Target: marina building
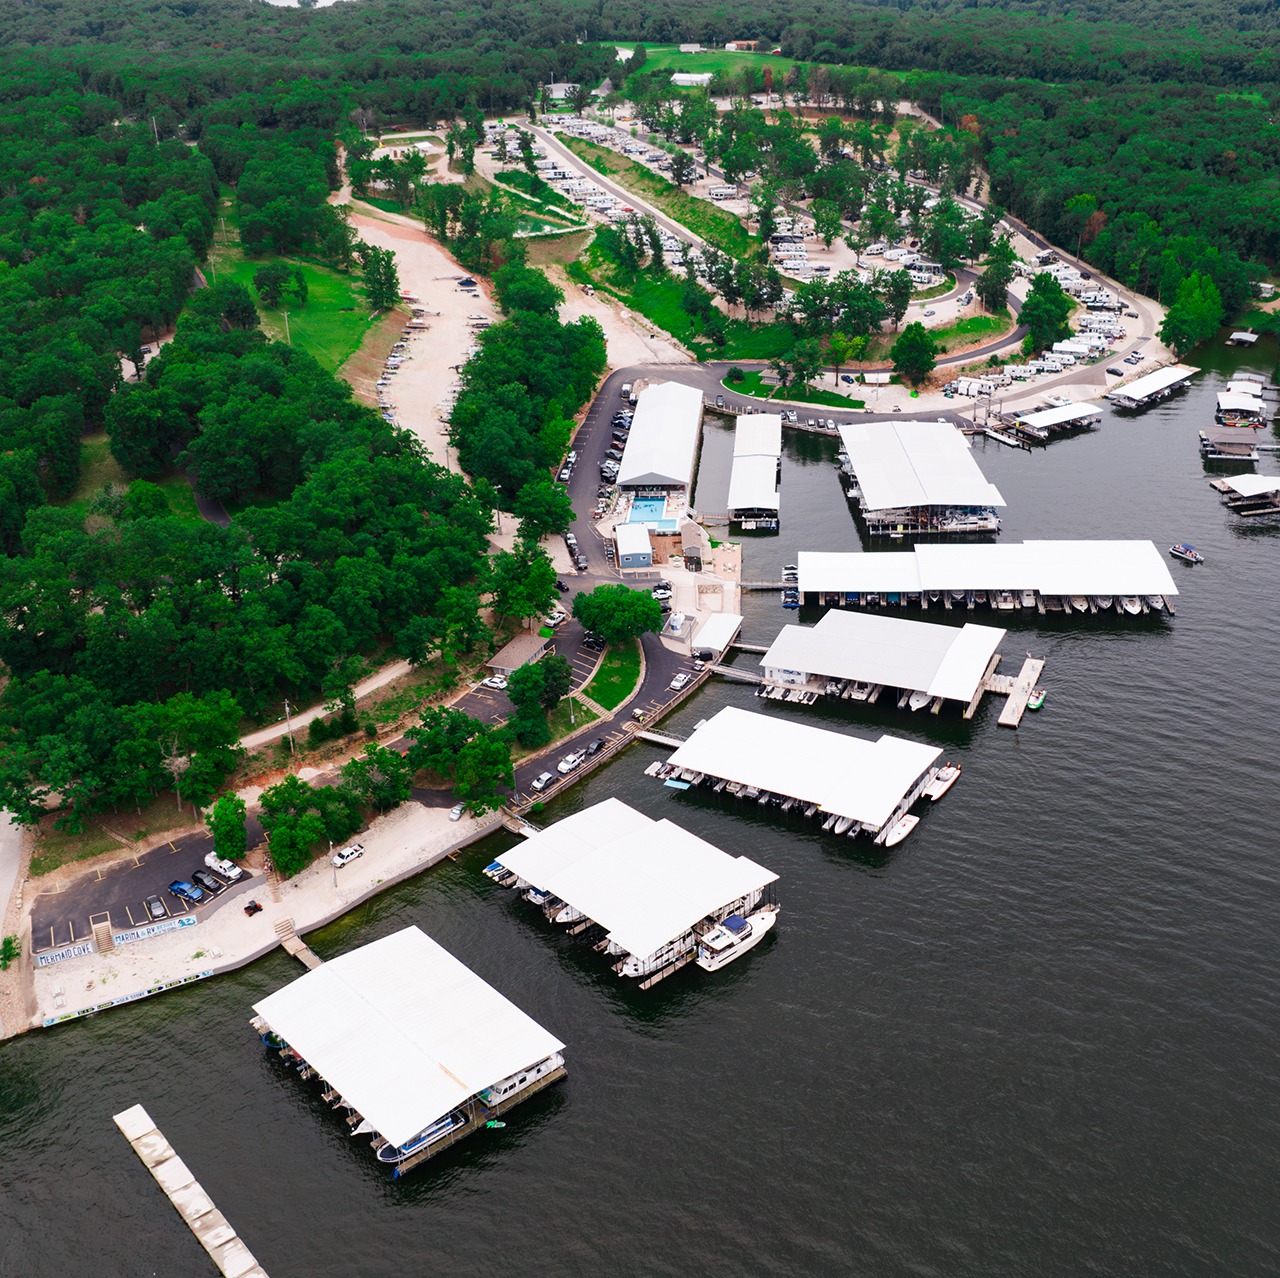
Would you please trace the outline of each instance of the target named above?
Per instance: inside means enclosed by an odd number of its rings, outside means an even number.
[[[727,707],[700,724],[668,760],[669,780],[708,785],[717,793],[725,793],[766,805],[776,803],[785,813],[794,810],[822,822],[823,829],[838,834],[868,833],[879,843],[892,846],[916,823],[907,811],[938,777],[939,748],[887,735],[874,740],[814,727],[789,719]]]
[[[1113,610],[1134,615],[1165,609],[1171,612],[1177,589],[1163,557],[1150,541],[1081,540],[1061,541],[1040,540],[1007,545],[922,544],[909,551],[884,553],[800,552],[798,559],[799,588],[806,606],[906,606],[964,608],[987,605],[1001,612],[1033,607],[1041,611],[1094,612]]]
[[[869,534],[896,537],[932,534],[996,533],[1001,526],[997,511],[1006,504],[998,490],[984,478],[974,459],[968,439],[950,422],[886,421],[849,423],[839,426],[843,446],[841,469],[848,496],[856,503]]]
[[[777,414],[746,414],[736,418],[733,458],[727,505],[729,518],[747,530],[777,531],[779,526],[782,432],[781,417]]]
[[[883,615],[830,611],[814,626],[785,625],[760,662],[767,685],[794,687],[845,699],[874,702],[885,689],[894,690],[900,704],[916,711],[932,704],[936,710],[949,700],[961,704],[968,718],[981,698],[986,680],[1000,660],[996,650],[1006,634],[1005,629],[969,623],[959,627],[913,621]]]
[[[652,819],[612,797],[533,834],[490,864],[484,872],[504,886],[515,888],[552,923],[584,936],[611,962],[614,972],[647,988],[693,961],[706,970],[717,970],[755,946],[774,925],[778,909],[770,891],[778,876],[745,857],[730,855],[670,821]]]
[[[694,387],[672,381],[648,385],[640,392],[630,430],[619,468],[617,483],[622,489],[664,496],[674,490],[691,495],[700,439],[703,404],[702,393]]]
[[[1106,394],[1106,398],[1120,408],[1134,409],[1146,406],[1168,396],[1176,389],[1184,385],[1201,370],[1182,364],[1176,364],[1157,369],[1126,385],[1117,387]]]
[[[614,530],[618,567],[623,568],[650,568],[653,563],[653,551],[648,527],[644,523],[618,523]]]
[[[370,1135],[378,1160],[399,1176],[566,1075],[562,1043],[418,928],[411,926],[326,962],[255,1004],[254,1029],[307,1079],[317,1078],[325,1101],[346,1113],[351,1136]]]

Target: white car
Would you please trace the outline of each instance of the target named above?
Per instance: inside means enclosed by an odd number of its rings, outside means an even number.
[[[549,783],[553,782],[555,778],[553,774],[549,772],[545,772],[541,774],[530,783],[530,790],[536,792],[540,792],[544,790]]]
[[[363,855],[364,850],[362,844],[354,844],[333,854],[332,863],[335,867],[340,868],[348,864]]]
[[[582,764],[584,755],[581,753],[571,753],[563,758],[557,766],[557,770],[564,776],[574,771]]]
[[[482,681],[481,686],[501,691],[506,689],[508,685],[508,680],[502,676],[492,676]]]
[[[243,876],[244,872],[241,868],[230,861],[217,856],[216,852],[208,852],[204,859],[206,866],[230,882],[238,881]]]
[[[678,691],[684,688],[690,682],[691,676],[688,672],[681,672],[674,677],[669,685],[669,690]]]
[[[449,819],[455,822],[461,820],[465,812],[465,803],[459,803],[453,806],[449,813]]]
[[[567,613],[560,609],[556,609],[545,618],[545,625],[555,628],[564,622],[567,618]]]
[[[935,309],[930,308],[923,311],[924,317],[933,317],[936,313]]]

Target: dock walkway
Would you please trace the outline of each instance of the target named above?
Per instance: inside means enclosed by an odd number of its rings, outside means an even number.
[[[1044,660],[1027,657],[1017,677],[991,675],[990,679],[998,679],[1011,685],[1008,689],[1008,699],[997,721],[1000,726],[1018,727],[1027,707],[1027,702],[1039,679],[1045,664]]]
[[[660,733],[648,730],[641,730],[635,733],[637,738],[656,744],[673,748],[677,748],[685,743],[684,739],[673,735]]]
[[[266,1272],[211,1200],[140,1104],[114,1115],[115,1123],[219,1269],[228,1278],[267,1278]]]

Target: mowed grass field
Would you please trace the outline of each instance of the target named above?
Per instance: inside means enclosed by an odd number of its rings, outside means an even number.
[[[104,431],[83,438],[81,445],[81,478],[75,491],[68,499],[53,504],[72,507],[78,503],[87,505],[89,500],[109,484],[126,490],[132,482],[111,454],[109,440]],[[201,519],[190,485],[181,473],[174,469],[168,471],[155,482],[166,494],[171,514],[178,518],[197,521]]]
[[[762,71],[767,66],[773,68],[776,76],[795,64],[794,60],[779,56],[771,56],[767,50],[763,53],[737,52],[720,49],[713,49],[693,54],[681,53],[677,44],[646,44],[645,71],[666,69],[695,73],[740,71],[745,68],[755,68]]]

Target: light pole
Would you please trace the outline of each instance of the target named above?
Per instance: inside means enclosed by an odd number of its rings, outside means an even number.
[[[290,709],[287,697],[284,702],[286,725],[287,723],[287,732],[289,737],[291,750],[291,755],[296,758],[296,749],[291,722]]]
[[[333,861],[333,842],[329,839],[329,856],[333,880],[333,884],[336,892],[338,886],[336,872],[336,866]]]
[[[287,344],[291,345],[291,340],[289,328],[289,313],[285,310],[283,313],[285,323]]]

